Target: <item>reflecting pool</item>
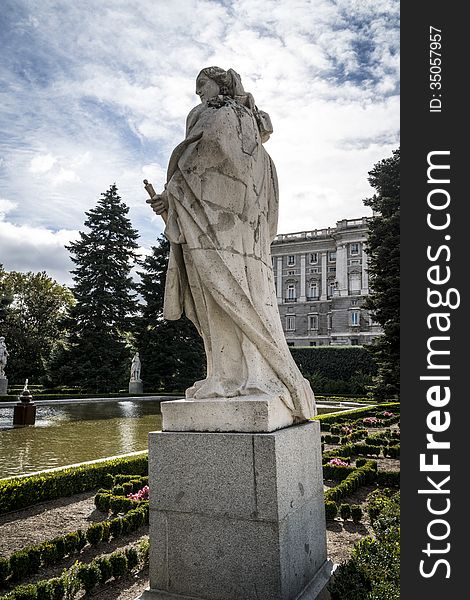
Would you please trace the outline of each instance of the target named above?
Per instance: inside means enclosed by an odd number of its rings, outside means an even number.
[[[161,429],[160,403],[156,401],[123,401],[113,402],[100,402],[37,406],[36,426],[11,429],[12,422],[13,406],[0,409],[0,478],[122,454],[146,449],[148,432]]]

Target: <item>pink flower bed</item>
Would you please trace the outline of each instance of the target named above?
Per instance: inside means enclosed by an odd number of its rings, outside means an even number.
[[[147,485],[137,492],[133,494],[128,494],[127,498],[134,500],[140,501],[149,499],[149,486]]]
[[[329,465],[340,466],[349,466],[347,462],[345,462],[338,458],[331,458],[328,463]]]

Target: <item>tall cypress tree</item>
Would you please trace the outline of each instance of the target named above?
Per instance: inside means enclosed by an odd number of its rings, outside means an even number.
[[[139,290],[144,302],[138,323],[136,339],[142,364],[142,377],[147,389],[170,391],[183,391],[197,380],[205,377],[205,355],[202,340],[191,322],[184,316],[176,321],[163,320],[163,308],[164,292],[170,245],[166,238],[160,235],[156,245],[142,263],[143,271],[139,273],[141,280]]]
[[[374,344],[368,347],[375,357],[378,365],[378,373],[373,390],[374,398],[381,400],[399,395],[400,377],[400,149],[393,151],[392,156],[377,163],[369,173],[369,183],[378,192],[371,198],[364,200],[364,204],[372,208],[375,214],[370,223],[368,235],[369,273],[371,292],[366,302],[366,308],[370,310],[375,320],[382,326],[384,334],[378,338]]]
[[[96,393],[116,391],[128,381],[130,352],[124,338],[129,331],[132,318],[137,309],[135,285],[130,275],[136,256],[138,234],[127,217],[129,209],[121,200],[114,183],[98,202],[96,207],[85,213],[87,217],[85,224],[89,231],[80,233],[80,239],[66,246],[76,267],[72,272],[74,281],[73,292],[77,302],[70,312],[68,346],[54,362],[61,364],[59,380],[63,383],[79,385],[83,390]]]

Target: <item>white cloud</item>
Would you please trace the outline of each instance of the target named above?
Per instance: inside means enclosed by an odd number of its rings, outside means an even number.
[[[31,161],[30,168],[30,172],[37,174],[42,174],[48,172],[53,167],[57,160],[57,157],[55,157],[51,154],[47,154],[43,155],[38,155],[34,157]]]
[[[5,82],[0,113],[0,127],[8,134],[0,139],[0,171],[5,197],[19,200],[16,207],[1,203],[3,235],[10,235],[9,253],[20,255],[25,266],[28,259],[11,236],[26,227],[38,241],[38,257],[29,263],[52,269],[51,253],[39,249],[59,241],[58,231],[76,231],[83,227],[84,215],[114,181],[130,210],[130,218],[141,234],[142,245],[149,247],[163,228],[161,221],[146,204],[142,178],[150,179],[158,192],[163,186],[170,152],[183,139],[186,114],[198,101],[194,93],[195,77],[201,68],[214,64],[240,72],[246,90],[252,92],[259,107],[271,114],[275,132],[266,147],[275,160],[281,187],[280,232],[334,225],[336,220],[368,214],[361,201],[373,192],[367,182],[367,172],[398,145],[399,111],[398,103],[399,59],[398,0],[294,0],[235,0],[229,3],[212,0],[140,0],[130,5],[122,0],[83,0],[79,3],[61,3],[60,11],[55,0],[42,0],[40,4],[19,0],[8,14],[5,32],[9,37],[0,65],[0,75]],[[21,63],[21,69],[9,68]]]
[[[6,215],[17,207],[17,203],[11,201],[7,199],[1,198],[0,199],[0,221],[2,221],[6,216]]]

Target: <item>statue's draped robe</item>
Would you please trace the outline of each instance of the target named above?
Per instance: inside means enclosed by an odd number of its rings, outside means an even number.
[[[168,219],[165,233],[171,244],[170,257],[165,290],[164,317],[171,320],[179,319],[183,311],[195,325],[203,339],[207,356],[207,379],[197,383],[185,393],[189,398],[223,398],[247,395],[278,394],[299,421],[315,415],[313,392],[293,361],[283,333],[278,310],[270,253],[270,244],[276,234],[278,213],[278,187],[274,164],[262,145],[257,124],[252,111],[232,99],[217,107],[203,102],[188,115],[186,139],[175,149],[170,160],[166,190],[168,201]]]

